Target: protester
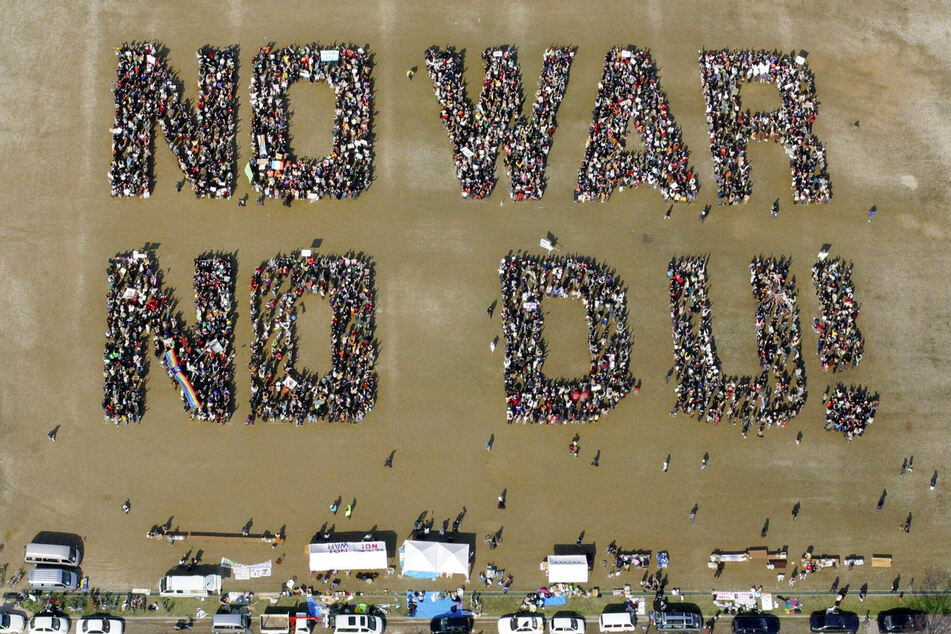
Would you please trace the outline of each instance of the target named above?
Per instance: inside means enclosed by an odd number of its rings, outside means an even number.
[[[636,187],[643,184],[659,189],[666,200],[685,202],[694,201],[700,185],[688,164],[689,152],[682,139],[681,132],[670,111],[666,96],[660,87],[659,75],[650,53],[636,48],[613,48],[605,56],[603,75],[598,89],[590,132],[574,195],[576,203],[596,200],[606,203],[615,187]],[[645,151],[636,155],[625,151],[628,129],[631,122],[640,135]]]
[[[294,421],[299,427],[306,421],[326,420],[358,422],[373,408],[377,392],[375,324],[375,292],[373,282],[372,264],[362,257],[352,254],[341,256],[313,256],[296,253],[291,255],[278,255],[254,270],[251,282],[251,315],[253,334],[250,367],[252,377],[251,392],[251,416],[266,421],[275,420]],[[330,347],[332,358],[330,371],[321,377],[295,367],[298,351],[296,328],[298,299],[306,292],[328,298],[333,311]]]
[[[580,256],[558,257],[510,256],[501,259],[499,270],[503,298],[502,313],[504,333],[506,338],[504,368],[508,422],[559,423],[595,421],[616,405],[634,386],[634,378],[629,374],[631,338],[627,328],[626,292],[613,271],[602,267],[592,260]],[[547,352],[542,336],[544,318],[540,305],[544,297],[579,300],[585,305],[588,330],[588,347],[592,356],[589,373],[581,380],[550,379],[541,372]]]
[[[825,430],[841,432],[847,440],[862,436],[867,426],[873,423],[875,413],[879,403],[878,395],[870,395],[867,389],[863,386],[846,386],[840,383],[829,388],[830,392],[827,402],[826,411]]]
[[[269,198],[282,198],[288,205],[293,198],[313,200],[328,196],[335,199],[356,198],[372,181],[372,104],[371,57],[364,49],[347,46],[325,47],[315,44],[278,49],[269,43],[253,58],[250,90],[252,159],[249,163],[254,189]],[[331,154],[320,159],[292,159],[288,90],[299,78],[314,83],[326,81],[334,91],[336,99],[335,121]],[[326,62],[321,53],[328,53]]]
[[[707,259],[703,257],[684,257],[672,259],[668,271],[671,315],[674,345],[677,402],[671,415],[681,412],[717,424],[722,420],[741,424],[744,437],[751,426],[757,423],[759,437],[771,425],[785,426],[789,420],[798,414],[805,402],[805,376],[794,279],[789,276],[789,260],[757,257],[750,264],[751,284],[757,304],[755,319],[761,375],[752,377],[722,376],[712,330],[711,307],[707,289]]]
[[[111,260],[108,271],[109,291],[107,298],[107,339],[104,357],[104,410],[106,419],[116,424],[138,422],[144,412],[145,396],[144,381],[148,371],[146,334],[152,333],[155,354],[172,378],[180,377],[195,391],[193,403],[181,382],[171,382],[181,392],[185,409],[193,419],[225,422],[234,410],[233,326],[234,318],[234,261],[231,256],[208,254],[196,258],[194,275],[196,326],[189,331],[180,315],[174,313],[175,301],[162,289],[161,272],[151,253],[134,253],[117,255]],[[178,365],[171,366],[169,356],[174,356]]]
[[[854,286],[851,279],[853,265],[836,258],[819,260],[812,268],[812,277],[815,283],[819,302],[819,316],[813,321],[813,328],[819,336],[817,350],[823,370],[842,371],[850,366],[855,367],[861,361],[864,350],[864,339],[856,324],[861,306],[854,301]]]
[[[510,183],[510,196],[515,201],[541,199],[545,191],[547,159],[557,125],[555,116],[565,92],[575,51],[570,48],[549,48],[545,52],[530,123],[521,114],[524,101],[515,48],[486,49],[482,56],[485,63],[485,74],[479,104],[474,110],[466,94],[463,55],[451,49],[444,50],[433,47],[425,52],[426,65],[440,108],[440,115],[453,147],[453,156],[463,198],[480,199],[490,196],[496,183],[495,170],[499,146],[504,146],[504,160]],[[514,127],[509,123],[516,117]]]
[[[124,44],[116,50],[118,61],[116,82],[114,86],[115,112],[112,147],[113,159],[109,175],[113,197],[134,196],[148,198],[152,190],[153,130],[156,120],[160,124],[165,138],[187,180],[193,185],[198,197],[227,198],[232,195],[235,184],[237,117],[237,103],[234,91],[237,79],[237,46],[224,49],[203,48],[197,52],[199,70],[198,97],[194,111],[180,93],[178,81],[155,42]]]
[[[747,152],[747,142],[760,140],[781,143],[790,159],[793,195],[795,203],[824,203],[830,200],[832,193],[830,180],[826,168],[826,152],[821,142],[811,131],[818,112],[814,75],[803,62],[797,61],[796,55],[764,50],[722,50],[700,50],[699,59],[702,92],[706,101],[706,115],[710,133],[711,149],[718,188],[718,204],[734,204],[748,201],[752,190]],[[742,110],[740,82],[772,83],[777,86],[782,102],[781,107],[774,111],[753,113]]]

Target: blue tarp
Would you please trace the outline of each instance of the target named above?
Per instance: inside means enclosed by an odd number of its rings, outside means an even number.
[[[442,593],[434,592],[426,592],[424,600],[418,603],[414,618],[421,618],[430,619],[450,612],[455,603],[450,597],[433,599]],[[407,607],[413,597],[413,592],[406,592]]]
[[[306,603],[307,607],[308,615],[312,617],[319,617],[320,613],[315,599],[312,597],[307,597]]]
[[[550,596],[544,597],[544,607],[559,605],[564,605],[568,602],[565,596],[556,596],[552,595]]]

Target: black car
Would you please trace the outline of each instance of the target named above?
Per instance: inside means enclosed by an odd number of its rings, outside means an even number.
[[[925,615],[923,612],[905,609],[897,609],[883,612],[878,615],[878,625],[880,633],[893,633],[916,632],[924,631],[926,627]]]
[[[778,634],[780,630],[780,621],[778,617],[768,614],[740,614],[733,617],[732,628],[733,634]]]
[[[830,609],[824,611],[814,612],[810,617],[810,628],[812,632],[849,633],[854,633],[858,631],[859,627],[859,617],[854,613],[840,611],[836,609]]]
[[[471,634],[473,627],[474,621],[472,616],[467,614],[459,614],[461,615],[443,616],[438,616],[432,619],[430,625],[431,634]]]

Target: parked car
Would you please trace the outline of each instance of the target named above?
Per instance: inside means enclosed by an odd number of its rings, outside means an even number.
[[[337,614],[335,617],[335,634],[381,634],[384,630],[384,624],[381,618],[364,614]]]
[[[26,624],[26,620],[22,615],[11,613],[0,614],[0,634],[20,634],[25,630]]]
[[[859,627],[859,621],[858,617],[855,613],[839,611],[838,609],[832,608],[827,610],[814,612],[810,617],[810,628],[812,632],[849,633],[854,633],[858,631]]]
[[[734,634],[778,634],[780,630],[780,621],[778,617],[768,614],[738,614],[733,618],[732,625],[732,630]]]
[[[63,616],[45,615],[40,614],[33,617],[30,621],[29,628],[30,633],[57,634],[61,633],[65,634],[69,631],[70,623],[69,619]]]
[[[612,632],[631,632],[636,630],[636,615],[627,611],[607,610],[599,616],[599,631],[603,633]]]
[[[473,629],[474,621],[473,617],[468,614],[458,614],[460,615],[437,617],[433,618],[430,623],[430,630],[431,634],[471,634]]]
[[[549,622],[549,634],[585,634],[585,621],[581,616],[567,615],[555,615]]]
[[[918,632],[926,629],[926,617],[924,612],[906,609],[894,609],[879,614],[877,619],[879,630],[882,634],[889,633],[912,632]]]
[[[120,619],[107,617],[86,617],[79,620],[77,624],[77,631],[83,634],[123,634],[124,628],[124,624]]]
[[[685,611],[668,608],[667,610],[661,611],[654,610],[650,614],[651,621],[659,632],[698,632],[703,628],[702,615],[695,612]]]
[[[544,617],[539,615],[516,615],[502,616],[498,621],[498,630],[499,634],[544,634]]]

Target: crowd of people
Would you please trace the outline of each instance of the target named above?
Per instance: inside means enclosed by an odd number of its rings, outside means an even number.
[[[806,385],[794,278],[789,276],[789,259],[756,257],[750,264],[751,284],[757,304],[755,316],[758,354],[762,371],[759,376],[749,377],[723,376],[712,331],[711,306],[708,293],[707,258],[693,256],[672,259],[668,270],[670,302],[674,347],[677,401],[672,416],[679,411],[716,424],[724,420],[733,424],[741,423],[744,437],[752,425],[759,424],[757,436],[762,436],[765,429],[773,425],[783,426],[801,410],[806,398]]]
[[[831,259],[823,258],[816,262],[812,269],[812,277],[815,283],[819,301],[819,317],[814,319],[813,328],[819,336],[817,350],[823,370],[841,371],[859,365],[864,351],[864,339],[856,324],[861,306],[855,302],[851,274],[853,265],[838,258]]]
[[[113,196],[149,198],[152,190],[153,129],[157,120],[160,124],[165,138],[185,176],[199,197],[226,198],[232,195],[235,185],[237,118],[236,86],[238,49],[234,47],[223,49],[204,48],[198,51],[198,97],[194,110],[181,94],[178,80],[170,69],[158,45],[150,42],[126,44],[116,49],[118,61],[116,82],[114,86],[115,116],[112,131],[112,164],[108,175]]]
[[[377,392],[375,324],[375,295],[372,264],[366,258],[354,254],[317,256],[296,253],[276,256],[254,270],[251,282],[251,315],[253,335],[250,366],[252,376],[250,425],[256,419],[293,421],[300,427],[304,421],[328,420],[358,422],[373,408]],[[305,293],[317,294],[328,299],[333,313],[331,328],[331,367],[326,375],[320,376],[295,368],[298,352],[296,328],[298,301]]]
[[[161,271],[151,253],[120,254],[111,260],[108,270],[109,292],[107,298],[107,338],[104,357],[104,396],[103,407],[106,419],[116,424],[139,421],[145,409],[145,378],[148,372],[147,333],[153,336],[154,353],[171,377],[179,372],[194,390],[195,403],[186,398],[182,385],[173,380],[172,384],[182,395],[184,406],[192,419],[225,422],[234,410],[234,332],[234,260],[227,255],[205,254],[195,259],[194,287],[195,291],[196,325],[190,332],[180,315],[175,314],[175,300],[162,288]],[[171,366],[167,352],[173,353],[177,365]]]
[[[867,426],[873,423],[875,413],[879,404],[879,396],[870,394],[867,388],[863,386],[849,386],[839,383],[828,388],[824,399],[826,403],[826,409],[825,430],[841,432],[847,441],[862,436]]]
[[[774,141],[782,144],[790,160],[794,200],[798,203],[827,203],[832,194],[824,147],[811,130],[819,108],[814,77],[802,57],[773,50],[700,50],[699,59],[702,92],[705,100],[719,204],[734,204],[747,201],[752,193],[749,164],[746,152],[748,141]],[[740,82],[773,83],[778,88],[782,102],[781,107],[774,111],[753,113],[742,110]]]
[[[631,340],[627,327],[626,292],[614,272],[587,258],[576,256],[543,258],[525,255],[509,255],[501,260],[499,270],[503,298],[502,316],[505,339],[504,377],[507,400],[507,415],[509,422],[558,424],[594,421],[614,407],[636,384],[629,371]],[[543,339],[543,315],[540,304],[545,297],[580,300],[585,307],[591,365],[588,375],[579,380],[553,379],[545,376],[542,371],[548,349]]]
[[[364,49],[347,46],[323,47],[313,44],[280,49],[270,45],[263,47],[253,61],[250,89],[252,158],[249,164],[254,188],[266,198],[281,198],[288,206],[293,199],[313,200],[328,196],[335,199],[356,198],[372,181],[373,141],[371,129],[373,112],[371,71],[373,59]],[[288,88],[299,79],[315,83],[326,80],[337,97],[331,155],[318,159],[292,158]]]
[[[547,159],[557,125],[556,114],[565,92],[575,51],[570,48],[550,48],[545,51],[531,121],[527,122],[521,114],[524,99],[515,49],[509,48],[489,48],[484,51],[485,73],[479,104],[473,109],[465,91],[463,55],[453,50],[433,47],[425,52],[426,65],[440,108],[440,115],[452,145],[456,172],[461,185],[463,198],[480,199],[490,196],[496,183],[495,170],[499,146],[504,147],[504,163],[509,176],[511,198],[516,201],[541,199],[545,191]],[[516,119],[513,128],[509,127],[512,118]]]
[[[574,195],[576,202],[596,200],[606,203],[615,187],[636,187],[643,184],[659,189],[666,200],[686,202],[695,200],[700,185],[688,163],[689,152],[683,141],[681,132],[670,111],[666,95],[661,89],[659,76],[653,59],[649,52],[635,48],[613,48],[606,54],[603,76],[599,84],[590,132]],[[625,151],[628,129],[631,122],[640,135],[646,150],[636,155]]]

